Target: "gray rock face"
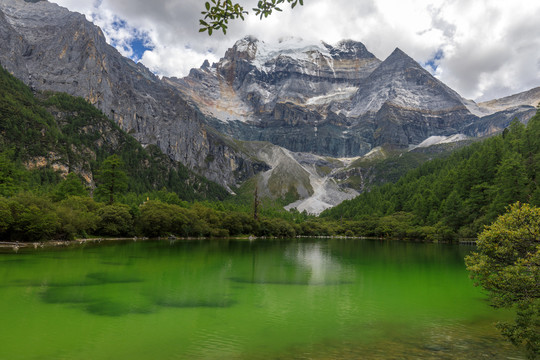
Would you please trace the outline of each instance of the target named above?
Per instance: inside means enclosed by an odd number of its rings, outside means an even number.
[[[215,131],[208,131],[201,113],[186,102],[176,90],[156,77],[145,67],[121,56],[114,48],[107,44],[100,29],[87,21],[83,16],[48,2],[29,3],[22,0],[1,0],[0,5],[0,63],[9,71],[35,89],[59,91],[83,97],[100,109],[143,144],[156,144],[173,159],[181,162],[208,178],[226,186],[234,185],[263,168],[267,168],[266,164],[254,162],[248,156],[228,145],[227,141]]]
[[[477,134],[484,132],[478,114],[489,115],[471,101],[464,98],[435,78],[401,50],[397,49],[382,63],[359,42],[343,41],[334,46],[326,44],[309,44],[297,39],[289,39],[276,44],[267,44],[252,37],[246,37],[235,44],[219,62],[210,66],[207,62],[199,69],[193,69],[188,77],[181,79],[166,79],[199,106],[210,117],[209,124],[221,132],[238,139],[268,141],[296,152],[308,152],[326,156],[345,157],[361,156],[377,146],[388,145],[404,148],[418,144],[430,136],[446,136],[476,129]]]
[[[318,111],[331,100],[351,96],[356,90],[355,84],[370,73],[380,62],[361,43],[350,41],[340,42],[334,47],[324,43],[314,44],[306,43],[299,39],[290,38],[272,46],[251,37],[246,37],[235,44],[219,62],[209,67],[206,62],[200,69],[193,69],[188,77],[181,79],[172,78],[167,80],[192,98],[207,113],[223,121],[239,119],[258,122],[261,116],[271,116],[277,104],[290,102],[296,104],[310,105],[311,109]]]
[[[344,110],[348,116],[357,117],[369,112],[376,112],[382,108],[384,104],[391,104],[392,106],[410,110],[427,111],[432,113],[460,109],[465,109],[464,100],[454,91],[435,78],[415,61],[398,48],[374,70],[361,84],[358,91],[354,96],[349,108]]]
[[[279,166],[253,153],[251,147],[235,140],[267,141],[297,152],[339,157],[353,157],[365,154],[375,147],[386,145],[402,148],[419,143],[431,136],[445,136],[462,133],[479,137],[499,131],[515,116],[525,121],[534,113],[534,107],[519,102],[538,100],[537,92],[480,106],[462,98],[454,91],[433,77],[411,58],[398,49],[382,62],[367,50],[363,44],[348,40],[332,45],[322,43],[312,44],[291,37],[276,44],[267,44],[251,37],[239,40],[218,63],[211,65],[207,62],[183,79],[169,78],[159,79],[143,66],[123,57],[107,43],[100,29],[87,21],[83,16],[46,1],[0,0],[0,64],[36,90],[53,90],[84,97],[102,111],[143,144],[155,144],[172,159],[180,162],[208,178],[228,187],[236,185],[258,173],[264,173]],[[505,104],[511,104],[514,108],[508,111]],[[303,181],[297,192],[302,194]]]
[[[509,126],[512,121],[516,119],[523,123],[525,123],[536,114],[536,108],[531,106],[521,105],[522,106],[517,106],[501,111],[495,113],[491,115],[485,116],[464,128],[462,132],[467,135],[473,137],[481,137],[490,136],[502,132],[505,128]]]
[[[527,105],[532,107],[536,107],[540,105],[540,86],[526,91],[516,94],[499,99],[488,101],[478,104],[480,108],[486,112],[493,113],[500,111],[504,111],[510,108],[518,106]]]
[[[348,40],[332,46],[324,43],[312,44],[293,38],[284,40],[277,44],[267,44],[251,37],[246,37],[235,44],[219,62],[210,66],[206,63],[199,69],[193,69],[188,77],[181,79],[165,79],[172,85],[188,96],[194,103],[198,104],[203,112],[214,119],[208,122],[216,129],[233,137],[245,140],[268,141],[294,151],[310,152],[327,155],[344,156],[367,152],[371,147],[371,138],[363,136],[365,125],[357,126],[361,129],[350,133],[344,131],[351,122],[343,116],[328,110],[331,103],[350,99],[358,89],[358,84],[372,72],[381,62],[360,43]]]

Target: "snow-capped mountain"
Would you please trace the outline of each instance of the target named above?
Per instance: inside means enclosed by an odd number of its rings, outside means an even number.
[[[540,99],[538,89],[516,96],[480,104],[465,99],[433,76],[398,48],[384,62],[378,59],[360,42],[346,40],[333,44],[307,42],[297,38],[287,38],[269,44],[249,36],[238,40],[216,64],[205,63],[184,78],[158,78],[145,67],[126,58],[108,44],[100,29],[78,14],[46,1],[0,0],[0,65],[37,91],[46,90],[60,91],[85,98],[143,144],[155,144],[172,159],[223,185],[232,191],[248,179],[256,177],[262,193],[272,197],[294,196],[297,201],[289,205],[312,212],[318,212],[362,191],[365,181],[346,158],[365,156],[372,158],[380,156],[384,148],[407,149],[462,139],[466,136],[484,136],[501,131],[516,117],[525,123],[536,111],[534,104]],[[360,180],[345,190],[343,184],[351,173]]]
[[[483,132],[473,126],[480,118],[494,113],[466,99],[437,79],[401,50],[397,48],[385,61],[380,61],[359,42],[347,40],[331,45],[322,42],[312,43],[296,38],[289,38],[270,44],[248,36],[235,43],[217,63],[211,65],[207,62],[183,79],[163,79],[185,95],[208,116],[208,123],[220,131],[238,139],[268,141],[296,152],[307,152],[326,156],[343,157],[363,156],[376,146],[390,145],[404,149],[418,144],[432,136],[449,136],[460,133],[473,136]],[[503,112],[496,114],[483,134],[504,129],[516,114]],[[531,116],[533,108],[528,105],[517,112]]]
[[[351,41],[343,41],[333,46],[323,43],[310,43],[297,38],[282,39],[274,44],[268,44],[249,36],[236,42],[220,61],[212,66],[206,63],[199,69],[193,69],[188,77],[181,79],[169,79],[192,98],[204,112],[222,121],[237,120],[245,122],[258,122],[261,116],[272,112],[278,103],[291,103],[307,106],[311,109],[318,110],[320,105],[328,105],[331,101],[350,98],[358,89],[358,82],[370,74],[381,62],[360,43]]]

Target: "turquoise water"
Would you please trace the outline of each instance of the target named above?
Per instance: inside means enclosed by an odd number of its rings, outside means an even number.
[[[249,241],[179,241],[115,242],[74,246],[68,249],[43,249],[0,253],[0,297],[2,325],[0,329],[0,359],[480,359],[522,359],[522,355],[503,340],[493,325],[497,320],[506,319],[511,315],[491,308],[480,289],[473,287],[462,259],[472,248],[458,246],[366,240],[334,239],[330,240]]]

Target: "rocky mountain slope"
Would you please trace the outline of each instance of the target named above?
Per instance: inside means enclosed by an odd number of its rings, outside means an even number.
[[[378,146],[390,145],[404,149],[417,145],[431,136],[450,136],[462,133],[469,136],[485,136],[501,130],[516,116],[525,121],[534,114],[534,107],[522,97],[511,103],[523,105],[508,112],[504,105],[493,111],[464,98],[434,77],[400,49],[396,49],[386,60],[380,61],[360,43],[348,40],[332,45],[322,43],[310,43],[294,38],[285,39],[275,44],[269,44],[249,36],[236,42],[220,61],[211,65],[206,61],[200,69],[194,69],[183,79],[163,79],[183,93],[208,116],[208,123],[220,131],[238,139],[268,141],[296,152],[308,152],[326,156],[343,157],[362,156]],[[491,116],[485,121],[481,121],[484,116]]]
[[[100,29],[86,20],[83,15],[71,12],[57,5],[44,1],[33,3],[20,0],[1,0],[0,5],[0,62],[3,67],[34,89],[57,91],[83,97],[88,100],[144,145],[153,143],[173,159],[182,163],[210,179],[226,186],[233,186],[250,177],[260,168],[264,169],[266,165],[252,162],[248,157],[227,146],[221,135],[207,129],[203,115],[195,108],[187,104],[179,93],[158,78],[142,65],[124,57],[107,43]]]
[[[364,171],[359,171],[351,160],[339,158],[373,157],[385,153],[379,149],[403,152],[417,146],[424,147],[438,142],[489,135],[501,131],[516,117],[525,122],[535,113],[534,102],[538,97],[535,92],[480,105],[465,99],[433,76],[398,48],[382,62],[358,42],[347,40],[335,44],[311,43],[292,37],[270,45],[249,36],[240,40],[214,65],[206,62],[183,79],[157,77],[142,65],[123,57],[107,43],[100,29],[78,14],[46,1],[0,0],[0,64],[35,90],[53,90],[84,97],[143,145],[155,144],[171,158],[233,191],[248,179],[256,176],[261,192],[272,197],[288,198],[302,209],[316,212],[353,196],[371,181]]]
[[[508,109],[517,107],[522,106],[530,106],[535,107],[540,104],[540,87],[537,87],[530,90],[509,96],[500,99],[496,99],[484,102],[478,104],[481,109],[485,112],[491,114],[495,113],[499,111],[504,111]]]
[[[0,66],[0,193],[5,196],[10,195],[13,188],[36,191],[26,186],[50,187],[56,184],[70,173],[75,173],[85,180],[87,189],[94,190],[99,169],[106,158],[112,154],[117,154],[124,164],[128,179],[128,190],[133,194],[137,194],[166,189],[174,192],[184,200],[223,199],[229,195],[224,188],[190,171],[183,165],[172,160],[154,145],[144,147],[84,99],[62,93],[44,92],[33,93],[28,87],[8,73]],[[19,173],[16,169],[25,169],[30,171]]]

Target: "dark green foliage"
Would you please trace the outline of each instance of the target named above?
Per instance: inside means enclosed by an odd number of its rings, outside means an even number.
[[[0,196],[0,239],[14,241],[41,241],[57,239],[62,240],[70,240],[78,236],[82,237],[96,233],[98,222],[104,226],[108,219],[97,215],[104,215],[98,211],[103,205],[95,202],[90,197],[70,197],[60,202],[53,202],[49,197],[26,193],[20,193],[8,199]],[[124,227],[122,229],[127,236],[131,233],[133,229]],[[101,232],[106,235],[107,230]],[[119,234],[118,230],[115,234]]]
[[[157,200],[150,200],[140,206],[140,214],[137,221],[137,228],[139,232],[148,237],[158,237],[173,234],[184,234],[189,223],[189,215],[188,210],[176,205],[163,203]]]
[[[290,223],[282,219],[278,218],[269,219],[267,218],[263,218],[258,222],[256,232],[256,236],[273,236],[277,237],[286,238],[295,237],[297,234],[294,226]]]
[[[0,234],[6,233],[9,228],[11,227],[14,222],[10,206],[10,202],[7,199],[0,197]]]
[[[504,335],[515,345],[524,346],[530,359],[540,358],[540,208],[533,207],[519,202],[508,208],[508,212],[498,218],[496,222],[486,228],[478,237],[478,247],[476,252],[466,258],[467,267],[476,283],[488,291],[491,302],[496,308],[512,308],[516,310],[515,323],[502,323],[498,325]]]
[[[14,155],[14,151],[10,149],[0,153],[0,196],[10,196],[21,190],[24,179],[25,172],[21,166],[16,164],[13,160]]]
[[[118,155],[111,155],[104,160],[96,176],[97,184],[94,195],[98,199],[106,200],[110,204],[114,203],[116,197],[126,191],[128,186],[128,178],[125,171],[123,170],[124,164]]]
[[[88,181],[108,156],[116,153],[124,163],[128,178],[128,191],[142,193],[164,188],[177,193],[181,199],[190,201],[205,199],[220,200],[228,196],[224,188],[190,171],[181,164],[173,162],[155,146],[150,145],[146,149],[93,106],[83,99],[60,93],[39,93],[35,96],[29,88],[0,67],[0,195],[9,196],[21,190],[34,190],[38,187],[47,187],[44,191],[48,192],[64,179],[52,168],[67,168],[69,172],[83,173]],[[29,173],[24,167],[34,169]]]
[[[60,221],[60,229],[59,236],[70,240],[76,237],[85,237],[96,232],[100,218],[97,213],[97,210],[104,205],[95,202],[91,197],[71,196],[56,205],[56,212]]]
[[[7,231],[8,235],[11,240],[22,241],[38,241],[47,240],[52,238],[59,233],[60,225],[60,221],[53,204],[49,199],[28,193],[20,193],[8,200],[13,221]]]
[[[45,110],[34,97],[32,93],[28,87],[5,71],[1,66],[0,68],[0,151],[5,151],[8,144],[12,144],[16,145],[15,156],[17,159],[26,160],[32,157],[47,155],[50,145],[55,143],[59,136],[59,130],[55,125],[55,121],[52,115]]]
[[[377,235],[384,235],[388,226],[382,223],[385,216],[397,214],[403,212],[410,214],[406,224],[411,234],[417,232],[431,239],[433,234],[442,239],[451,239],[458,236],[473,237],[505,210],[506,206],[516,201],[529,201],[534,202],[540,199],[537,183],[540,156],[540,112],[529,121],[527,127],[517,121],[513,122],[503,136],[497,136],[469,146],[453,153],[448,158],[432,160],[409,172],[395,183],[378,186],[354,199],[343,203],[322,213],[321,218],[337,220],[344,219],[360,221],[366,216],[376,215],[380,226],[374,230]],[[427,226],[428,232],[418,231]],[[397,234],[392,230],[393,237]]]
[[[97,215],[99,219],[97,223],[97,233],[102,235],[115,236],[129,236],[133,235],[133,220],[129,206],[122,204],[113,204],[102,207],[97,210]]]
[[[87,196],[88,192],[82,181],[78,175],[74,173],[69,173],[63,181],[59,183],[53,196],[55,201],[63,200],[70,196]]]

